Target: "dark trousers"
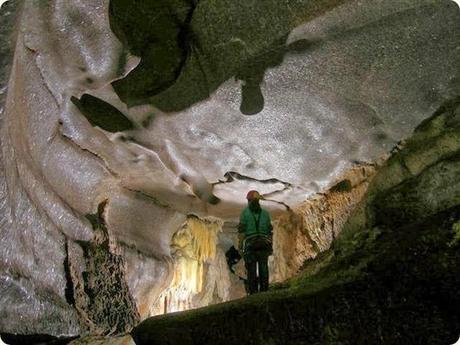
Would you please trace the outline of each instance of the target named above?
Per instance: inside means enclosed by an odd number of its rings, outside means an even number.
[[[260,250],[258,251],[249,251],[246,253],[244,255],[245,264],[247,272],[247,293],[252,294],[268,290],[269,282],[268,259],[269,253],[265,250]],[[257,267],[258,269],[258,275],[257,272]]]

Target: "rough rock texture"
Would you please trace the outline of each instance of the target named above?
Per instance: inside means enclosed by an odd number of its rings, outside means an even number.
[[[274,226],[274,247],[273,256],[269,258],[270,278],[271,283],[282,282],[296,275],[303,266],[306,260],[314,258],[321,253],[329,249],[334,240],[338,237],[350,215],[361,200],[374,176],[376,167],[370,165],[365,166],[358,166],[351,170],[327,192],[319,194],[295,207],[275,217],[272,222]]]
[[[14,57],[11,67],[5,111],[1,113],[0,232],[0,332],[67,336],[81,333],[82,312],[72,305],[71,292],[87,268],[82,246],[94,243],[97,234],[85,215],[96,213],[98,205],[107,200],[103,221],[127,268],[125,274],[115,274],[108,285],[127,287],[142,318],[148,316],[151,305],[166,287],[175,267],[171,254],[171,238],[182,227],[188,215],[211,216],[234,222],[242,208],[247,190],[256,188],[273,201],[264,205],[274,212],[286,209],[284,205],[296,206],[308,197],[331,186],[336,179],[358,162],[375,160],[403,138],[446,99],[459,93],[460,12],[453,2],[436,0],[370,1],[346,0],[247,1],[241,4],[226,0],[140,2],[109,0],[42,1],[32,0],[21,3]],[[406,215],[411,219],[432,206],[428,198]],[[123,294],[125,315],[135,315],[129,295]],[[450,177],[457,170],[441,167],[425,173],[428,180],[437,170]],[[440,200],[437,211],[450,204],[450,200]],[[100,263],[113,259],[104,251]],[[400,194],[395,194],[394,201],[403,204]],[[438,157],[434,150],[426,159]],[[116,314],[103,319],[116,320]],[[145,74],[145,85],[138,82]],[[388,207],[388,214],[399,214]]]
[[[460,98],[439,110],[434,117],[417,129],[404,146],[394,152],[388,163],[379,170],[361,206],[349,220],[346,227],[331,249],[307,265],[303,275],[277,290],[205,309],[149,319],[140,324],[132,333],[137,344],[364,344],[454,344],[460,333],[460,296],[456,288],[460,282],[460,243],[458,234],[460,215],[459,175],[447,173],[432,175],[430,171],[454,171],[460,157],[460,148],[457,141],[441,146],[439,138],[447,133],[454,135],[460,132],[458,117],[460,106]],[[419,162],[417,172],[395,175],[395,168],[416,152],[425,153],[434,149],[441,154],[432,160]],[[402,190],[411,194],[410,202],[402,204],[397,213],[393,204]],[[431,206],[426,208],[426,197],[435,184],[440,190],[432,195]],[[392,218],[379,218],[379,214],[387,209],[392,210]],[[425,210],[424,214],[418,213],[420,203]],[[426,144],[425,149],[420,148],[421,141]]]
[[[66,297],[68,302],[75,306],[79,313],[83,329],[85,328],[92,334],[120,334],[131,330],[139,321],[139,315],[134,301],[130,293],[126,278],[126,265],[120,249],[105,225],[103,215],[105,205],[101,204],[96,215],[88,216],[93,226],[94,232],[94,238],[88,243],[83,243],[82,248],[85,268],[84,272],[78,272],[73,266],[72,256],[69,254],[69,272],[68,283],[73,291],[66,291]]]

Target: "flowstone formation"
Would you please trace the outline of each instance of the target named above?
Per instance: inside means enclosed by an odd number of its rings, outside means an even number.
[[[1,103],[0,246],[0,333],[69,336],[90,333],[103,335],[126,332],[140,321],[154,314],[203,306],[244,296],[243,283],[225,267],[225,251],[235,242],[237,221],[248,190],[257,189],[266,197],[263,206],[271,212],[275,228],[275,251],[270,263],[273,282],[283,282],[305,268],[305,259],[320,258],[339,238],[345,222],[364,194],[383,158],[446,101],[460,94],[460,11],[455,3],[445,0],[363,1],[353,0],[234,1],[222,0],[140,2],[124,0],[28,1],[9,1],[1,13],[2,61],[2,84]],[[387,190],[384,179],[424,175],[422,179],[398,181],[389,194],[376,194],[373,224],[385,224],[390,219],[401,219],[400,224],[446,211],[459,200],[444,195],[436,182],[456,172],[443,164],[427,168],[424,162],[438,162],[446,148],[456,151],[455,116],[450,116],[428,147],[423,140],[414,145],[407,170],[378,175],[374,186]],[[431,219],[425,231],[451,226]],[[431,185],[430,193],[422,198],[416,190]],[[345,333],[333,326],[329,337]],[[452,250],[440,244],[439,252]],[[109,304],[110,294],[117,300]]]
[[[171,241],[173,259],[175,263],[174,274],[170,286],[162,292],[157,302],[149,307],[153,309],[149,314],[154,315],[190,309],[228,300],[231,286],[229,273],[223,250],[218,244],[218,233],[222,231],[222,221],[216,220],[202,220],[192,215],[180,230],[175,233]]]

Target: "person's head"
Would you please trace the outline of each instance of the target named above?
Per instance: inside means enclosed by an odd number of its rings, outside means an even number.
[[[259,200],[263,198],[262,197],[259,192],[255,190],[252,190],[248,192],[246,197],[249,205],[257,205],[259,204]]]

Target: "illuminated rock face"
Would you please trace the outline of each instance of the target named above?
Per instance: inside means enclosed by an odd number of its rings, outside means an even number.
[[[84,286],[97,277],[83,248],[96,240],[89,215],[99,215],[112,245],[103,256],[117,262],[115,276],[130,288],[120,298],[127,315],[147,317],[171,287],[185,287],[178,273],[188,274],[192,266],[201,264],[204,258],[183,263],[172,251],[190,214],[217,217],[228,224],[235,224],[248,189],[259,189],[270,201],[262,205],[282,218],[285,204],[298,211],[297,216],[310,207],[299,205],[312,195],[336,184],[341,176],[358,162],[373,162],[404,137],[445,99],[459,92],[459,12],[452,2],[400,1],[396,4],[382,1],[294,1],[291,8],[277,1],[245,2],[243,8],[228,1],[200,1],[198,5],[182,4],[170,12],[186,13],[157,46],[149,46],[140,33],[137,46],[127,34],[127,26],[152,22],[147,11],[115,1],[104,0],[92,1],[24,1],[21,5],[15,51],[8,86],[8,95],[1,122],[2,172],[0,179],[1,219],[0,276],[0,328],[1,332],[76,334],[88,331],[95,320],[84,320],[87,291]],[[304,259],[317,254],[317,249],[300,257],[278,259],[289,266],[274,269],[280,280],[296,271]],[[321,251],[329,246],[335,228],[318,234],[315,241],[295,242],[299,246],[316,243]],[[205,256],[222,268],[222,246]],[[157,77],[155,66],[165,56],[179,62],[160,65],[164,73]],[[226,288],[213,286],[202,291],[215,291],[221,300],[228,298]],[[285,238],[276,245],[286,251],[283,245],[293,239]],[[130,35],[154,29],[138,27]],[[150,88],[134,87],[144,79]],[[325,219],[311,211],[306,218]],[[354,205],[357,195],[341,205]],[[222,278],[207,277],[203,285]],[[110,309],[101,318],[112,320]],[[108,282],[108,290],[120,282]],[[212,296],[197,296],[208,302]],[[349,210],[336,212],[339,218]],[[99,332],[111,332],[109,326]]]
[[[172,237],[172,254],[175,264],[173,277],[169,286],[151,306],[151,315],[155,315],[206,306],[213,303],[227,301],[229,297],[229,291],[231,284],[229,273],[224,253],[218,246],[218,233],[222,231],[222,221],[204,221],[194,217],[189,217],[183,228]]]
[[[363,197],[375,173],[375,166],[363,166],[349,171],[343,180],[338,183],[328,191],[302,203],[289,212],[284,213],[274,219],[274,252],[269,262],[270,266],[271,282],[283,282],[299,273],[306,260],[315,258],[319,254],[329,249],[333,241],[340,233],[347,220]]]

